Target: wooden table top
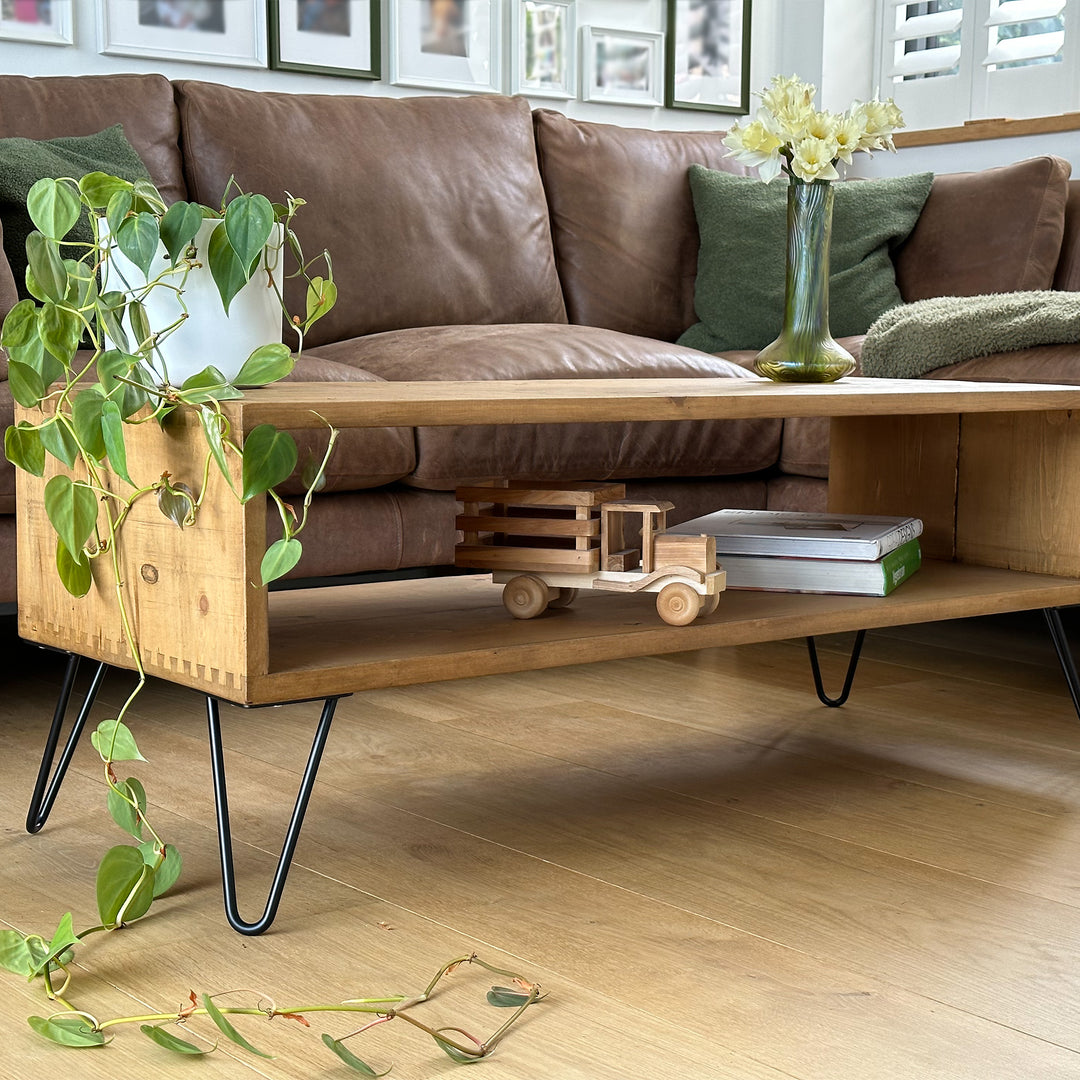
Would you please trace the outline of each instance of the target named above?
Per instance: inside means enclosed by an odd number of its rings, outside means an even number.
[[[946,413],[1046,411],[1080,409],[1080,387],[1038,384],[848,378],[832,384],[776,383],[765,379],[675,378],[442,382],[285,383],[246,392],[244,400],[224,404],[227,412],[245,430],[263,422],[292,427],[321,427],[325,421],[342,427],[652,420],[692,420],[814,416],[906,415]]]

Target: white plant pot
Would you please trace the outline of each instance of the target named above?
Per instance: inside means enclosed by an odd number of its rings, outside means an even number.
[[[260,346],[282,341],[282,309],[275,290],[268,285],[267,275],[261,266],[233,300],[226,316],[221,299],[207,263],[210,238],[216,228],[225,226],[221,219],[205,219],[193,241],[201,264],[189,272],[183,286],[183,305],[187,307],[188,319],[159,344],[148,367],[156,383],[167,381],[176,386],[211,364],[232,381],[252,352]],[[170,288],[154,288],[143,303],[152,329],[158,331],[174,323],[183,312],[179,296]],[[151,264],[149,278],[114,246],[110,255],[114,270],[130,287],[139,287],[169,268],[169,258],[163,246]],[[283,239],[281,226],[276,224],[268,246],[280,249]],[[113,275],[108,288],[124,288],[123,281]],[[180,277],[166,279],[179,283]]]

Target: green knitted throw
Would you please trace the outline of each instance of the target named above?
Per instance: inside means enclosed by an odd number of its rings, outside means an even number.
[[[887,378],[917,378],[932,370],[981,356],[1051,344],[1080,343],[1080,293],[1059,291],[1028,291],[963,297],[942,297],[927,299],[891,309],[878,318],[869,329],[860,355],[863,375]]]

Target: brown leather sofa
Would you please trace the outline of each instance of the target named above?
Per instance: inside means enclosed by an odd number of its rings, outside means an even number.
[[[748,378],[752,352],[717,357],[671,344],[692,322],[698,236],[686,174],[691,163],[737,172],[717,133],[654,132],[575,121],[548,110],[532,113],[524,99],[491,96],[405,99],[261,93],[149,74],[37,78],[0,75],[0,137],[48,138],[92,133],[119,122],[165,197],[216,203],[233,175],[242,187],[278,198],[287,190],[311,204],[298,223],[308,250],[331,249],[340,290],[338,307],[314,327],[292,378],[313,381],[702,376]],[[772,420],[511,427],[389,429],[344,432],[305,537],[305,556],[293,576],[310,577],[446,565],[453,561],[455,484],[495,476],[542,479],[621,479],[637,495],[669,498],[679,520],[722,506],[817,508],[825,503],[827,431],[819,425]],[[1012,212],[995,222],[995,247],[973,260],[946,238],[987,232],[984,211],[970,196],[972,178],[938,177],[915,232],[897,255],[898,282],[905,297],[1000,291],[994,267],[1016,267],[1018,244],[1025,244],[1026,288],[1048,287],[1047,266],[1057,288],[1080,290],[1080,181],[1071,184],[1066,213],[1063,163],[1044,164],[1003,182]],[[1080,381],[1080,347],[1056,346],[955,365],[961,377]],[[14,600],[14,476],[6,463],[0,477],[0,602]],[[12,422],[5,359],[0,355],[0,423]],[[0,317],[14,301],[10,268],[0,260]]]

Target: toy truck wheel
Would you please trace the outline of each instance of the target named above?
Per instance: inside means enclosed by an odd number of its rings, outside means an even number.
[[[522,575],[512,579],[503,587],[502,600],[505,607],[515,618],[522,619],[534,618],[543,612],[548,606],[549,596],[548,586],[538,578],[527,575]]]
[[[552,608],[564,608],[569,607],[576,598],[579,591],[575,588],[561,587],[557,589],[557,595],[549,601],[548,606]]]
[[[710,615],[716,611],[719,605],[720,599],[720,593],[718,592],[711,595],[706,595],[701,598],[701,606],[699,616],[705,616]]]
[[[701,605],[701,598],[695,589],[683,582],[673,582],[664,586],[657,595],[656,608],[662,620],[671,625],[681,626],[690,624],[697,618]]]

